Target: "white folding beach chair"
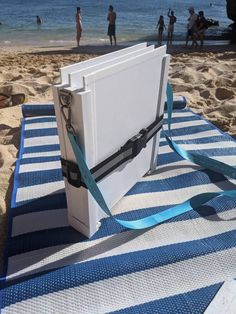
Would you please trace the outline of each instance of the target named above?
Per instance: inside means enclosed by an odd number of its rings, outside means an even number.
[[[167,55],[165,46],[156,49],[152,46],[148,48],[145,43],[132,47],[61,69],[61,84],[54,87],[54,98],[61,152],[63,174],[65,178],[66,193],[68,206],[68,218],[70,225],[88,237],[90,237],[98,230],[100,221],[105,215],[84,184],[82,180],[76,163],[76,159],[67,134],[68,125],[73,128],[83,152],[85,160],[97,183],[109,208],[113,207],[144,174],[151,170],[155,169],[157,151],[163,114],[169,62],[169,55]]]

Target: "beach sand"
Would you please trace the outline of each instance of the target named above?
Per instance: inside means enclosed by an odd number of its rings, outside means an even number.
[[[175,94],[186,96],[190,108],[200,114],[226,132],[236,137],[236,55],[235,46],[206,46],[203,51],[195,51],[180,47],[174,47],[169,50],[172,55],[169,76],[170,82],[173,86]],[[29,102],[45,102],[52,101],[51,85],[59,82],[59,67],[82,61],[114,50],[114,48],[108,46],[102,47],[88,46],[90,47],[80,47],[79,50],[68,47],[23,47],[3,48],[0,53],[0,92],[8,94],[22,92],[26,94]],[[12,190],[14,169],[19,147],[20,135],[21,111],[20,106],[5,108],[0,108],[0,214],[0,253],[6,232],[6,213],[9,208]]]

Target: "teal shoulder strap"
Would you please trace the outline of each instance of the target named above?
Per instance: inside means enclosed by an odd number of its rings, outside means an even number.
[[[82,178],[88,189],[100,207],[108,216],[112,217],[120,224],[129,229],[143,229],[157,225],[179,215],[187,212],[200,206],[214,198],[222,196],[236,197],[236,190],[232,190],[214,193],[202,193],[191,198],[180,204],[153,215],[151,215],[141,219],[128,221],[115,218],[108,207],[98,186],[89,170],[89,169],[84,159],[83,154],[79,146],[76,136],[70,131],[68,131],[69,139],[75,155]],[[183,158],[188,160],[205,168],[213,170],[235,179],[236,177],[236,170],[235,168],[207,157],[195,154],[191,154],[178,146],[175,142],[171,140],[171,119],[173,104],[173,92],[171,87],[168,83],[167,90],[168,122],[168,134],[164,133],[170,147]]]

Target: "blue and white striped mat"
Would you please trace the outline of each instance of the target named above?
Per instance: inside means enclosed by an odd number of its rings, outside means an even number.
[[[103,219],[101,228],[91,239],[87,239],[67,225],[65,193],[59,158],[60,153],[56,122],[51,105],[37,106],[23,106],[24,119],[22,123],[21,144],[19,156],[16,166],[11,210],[9,220],[9,232],[6,250],[4,277],[1,282],[0,302],[2,313],[167,313],[203,313],[221,286],[223,282],[236,277],[236,199],[224,197],[218,198],[197,209],[182,215],[154,228],[140,231],[127,230],[114,222],[111,218]],[[152,175],[142,178],[112,210],[120,219],[137,219],[163,210],[202,192],[219,191],[235,188],[235,180],[229,180],[222,175],[203,169],[184,160],[170,150],[164,138],[162,137],[157,171]],[[236,143],[231,137],[222,133],[212,125],[187,109],[174,111],[172,128],[174,140],[188,150],[193,150],[235,166],[236,162]]]

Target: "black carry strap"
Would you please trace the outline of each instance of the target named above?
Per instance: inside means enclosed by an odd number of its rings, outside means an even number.
[[[124,163],[136,157],[140,152],[144,148],[145,148],[149,140],[161,129],[162,125],[163,115],[156,119],[153,123],[146,128],[141,130],[138,134],[134,136],[130,139],[115,153],[91,169],[90,171],[92,174],[95,181],[98,182],[114,170],[120,166]],[[73,186],[78,187],[82,186],[85,187],[87,186],[82,182],[80,171],[76,163],[61,158],[63,176],[67,178],[68,182]]]

